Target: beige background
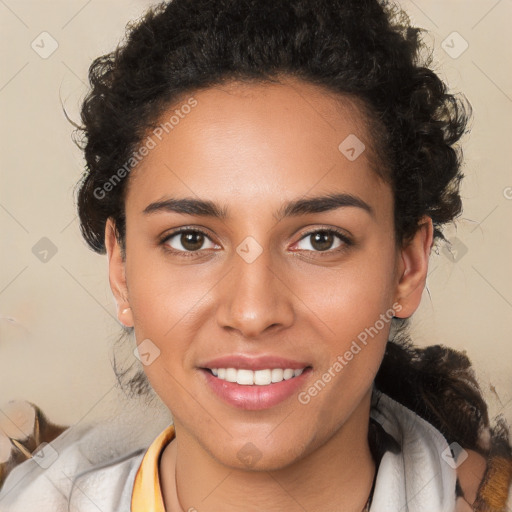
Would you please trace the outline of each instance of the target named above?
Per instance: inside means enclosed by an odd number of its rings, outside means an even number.
[[[0,405],[9,399],[27,399],[39,405],[54,421],[68,424],[97,417],[118,396],[110,363],[112,345],[120,331],[108,282],[106,258],[90,251],[80,237],[72,191],[84,165],[81,154],[71,141],[71,128],[61,111],[61,100],[72,118],[78,120],[78,105],[86,90],[88,66],[95,57],[112,50],[123,35],[126,22],[141,15],[150,2],[143,0],[76,0],[44,1],[0,0],[1,73],[0,78],[0,162],[1,166],[0,221],[2,240],[0,275]],[[510,120],[512,111],[511,37],[512,2],[508,0],[419,0],[400,2],[416,24],[430,31],[428,39],[435,49],[436,68],[454,89],[463,91],[475,108],[471,134],[465,138],[466,178],[463,186],[464,212],[456,226],[447,232],[457,251],[455,260],[444,248],[432,256],[427,290],[414,321],[415,341],[421,345],[441,343],[469,352],[493,414],[503,413],[512,424],[511,322],[512,318],[512,189]],[[44,60],[30,45],[40,41],[44,30],[59,43],[56,51]],[[58,251],[43,264],[31,251],[43,236],[51,240]],[[457,59],[452,57],[463,48],[464,40],[469,46]],[[443,39],[450,47],[451,57],[443,49]]]

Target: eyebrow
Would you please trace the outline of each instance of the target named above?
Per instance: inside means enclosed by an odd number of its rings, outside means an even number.
[[[344,207],[356,207],[365,211],[373,217],[375,217],[375,213],[373,209],[370,205],[360,198],[351,194],[343,193],[333,193],[328,195],[306,198],[302,198],[285,203],[279,210],[274,213],[274,218],[279,221],[287,217],[292,217],[309,214],[320,213],[333,210]],[[223,220],[229,219],[228,209],[211,201],[192,198],[165,198],[165,199],[151,203],[142,212],[145,216],[159,212],[171,212],[183,214],[216,218]]]

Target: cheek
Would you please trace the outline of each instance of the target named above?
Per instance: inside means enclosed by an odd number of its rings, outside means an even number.
[[[318,282],[313,286],[314,280],[309,281],[310,297],[313,311],[319,311],[318,315],[310,315],[309,319],[316,327],[316,332],[320,333],[317,351],[321,360],[310,386],[303,390],[300,400],[304,417],[308,416],[312,420],[304,422],[305,428],[311,429],[310,436],[321,437],[345,422],[370,387],[380,366],[388,339],[393,316],[392,278],[387,264],[379,265],[374,264],[361,272],[357,269],[345,269],[336,273],[333,279],[338,279],[337,284],[328,279],[322,285]]]
[[[128,259],[126,268],[130,305],[133,311],[135,328],[143,336],[163,340],[172,335],[173,330],[183,328],[189,317],[193,316],[194,308],[199,306],[208,288],[200,274],[192,266],[171,264],[161,255],[160,250],[141,250],[133,250]]]
[[[315,322],[321,321],[331,329],[331,335],[336,336],[341,340],[346,340],[355,336],[364,329],[373,325],[393,304],[395,287],[393,270],[395,262],[395,255],[392,250],[378,252],[374,250],[362,251],[342,264],[335,268],[323,268],[317,267],[314,272],[297,277],[292,286],[297,295],[315,314],[319,319]]]
[[[309,278],[298,293],[307,297],[303,300],[315,314],[310,313],[307,322],[315,326],[319,339],[317,353],[322,355],[318,371],[316,389],[306,390],[305,402],[311,397],[311,406],[320,414],[329,415],[335,405],[334,409],[340,411],[368,389],[377,372],[385,350],[394,313],[393,306],[393,269],[395,255],[391,249],[386,253],[382,250],[377,259],[374,251],[367,251],[358,258],[335,270],[332,269],[320,279]],[[326,424],[333,424],[324,417]]]
[[[193,321],[195,308],[201,307],[201,301],[205,293],[204,281],[190,279],[190,272],[182,272],[179,267],[166,266],[161,257],[157,258],[133,251],[127,260],[126,275],[128,284],[130,305],[132,309],[135,335],[138,344],[148,339],[155,345],[158,356],[151,364],[143,367],[153,389],[164,399],[169,396],[178,396],[182,391],[180,384],[184,379],[190,342],[194,331]]]

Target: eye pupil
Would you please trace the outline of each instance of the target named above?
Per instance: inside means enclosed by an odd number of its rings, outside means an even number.
[[[320,251],[328,250],[332,246],[333,240],[333,234],[326,231],[319,231],[311,235],[313,240],[311,245],[316,249]]]
[[[185,232],[187,233],[182,233],[181,238],[181,243],[184,248],[188,250],[192,251],[200,249],[204,242],[204,235],[199,232]]]

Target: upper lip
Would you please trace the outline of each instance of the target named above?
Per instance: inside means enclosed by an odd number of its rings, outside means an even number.
[[[249,369],[254,371],[266,369],[280,368],[285,369],[301,369],[310,366],[310,363],[287,359],[282,357],[271,355],[258,356],[236,355],[225,355],[208,361],[200,365],[198,367],[211,369],[214,368],[224,368]]]

